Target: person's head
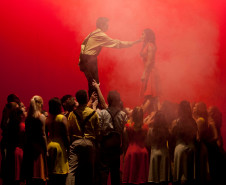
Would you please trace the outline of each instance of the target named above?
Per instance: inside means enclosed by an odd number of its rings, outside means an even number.
[[[167,124],[171,125],[172,121],[177,118],[177,116],[178,104],[172,102],[165,100],[167,101],[165,101],[161,104],[160,111],[163,112],[163,113],[165,116],[167,123]]]
[[[25,118],[25,117],[22,109],[18,106],[13,105],[15,106],[13,108],[10,112],[9,116],[9,120],[12,124],[13,122],[17,124],[18,123],[19,123],[23,120],[24,122]],[[11,102],[10,105],[11,103],[15,104],[13,103],[17,104],[15,102]]]
[[[210,106],[208,110],[208,114],[209,118],[213,119],[214,122],[217,128],[220,129],[222,125],[222,114],[219,109],[215,106]]]
[[[43,105],[43,100],[41,96],[36,95],[32,97],[30,101],[29,111],[28,112],[28,116],[35,117],[36,117],[41,113]]]
[[[152,31],[154,30],[152,30],[148,28],[146,30],[145,28],[143,32],[144,42],[150,42],[155,44],[155,33]]]
[[[143,109],[140,107],[135,107],[132,112],[132,118],[135,125],[139,126],[140,124],[140,127],[143,123]]]
[[[185,101],[181,101],[178,108],[178,116],[182,118],[188,118],[192,117],[192,114],[190,104],[188,101],[184,100]]]
[[[120,107],[121,103],[120,94],[116,91],[109,91],[107,98],[107,99],[109,106],[116,106]]]
[[[133,116],[132,115],[133,109],[128,108],[130,107],[125,107],[123,110],[126,114],[129,119]]]
[[[20,102],[19,106],[20,108],[23,112],[25,119],[27,116],[27,111],[25,106],[23,102]]]
[[[69,112],[73,111],[76,105],[75,100],[75,98],[71,95],[66,95],[61,98],[61,103],[64,109],[64,111],[68,111]]]
[[[202,102],[199,102],[195,104],[192,111],[193,112],[193,116],[196,118],[197,118],[201,117],[205,119],[206,122],[207,120],[208,115],[207,108],[206,104]]]
[[[10,119],[12,119],[14,115],[11,113],[15,113],[15,110],[20,107],[19,106],[16,102],[12,102],[8,103],[8,107],[7,105],[9,111],[9,115]],[[13,116],[12,117],[12,115],[13,115]]]
[[[96,28],[97,28],[101,29],[104,33],[105,32],[108,30],[108,23],[109,19],[105,17],[99,17],[96,21]]]
[[[86,91],[84,90],[80,90],[76,92],[75,96],[79,104],[79,106],[82,105],[84,105],[88,103],[88,96]]]
[[[167,124],[164,113],[161,111],[157,111],[154,117],[153,127],[156,128],[166,128],[167,126]]]
[[[15,94],[9,94],[7,97],[7,101],[8,103],[13,102],[15,102],[19,105],[21,101],[20,101],[19,97]]]
[[[49,113],[53,115],[57,115],[61,113],[61,102],[59,98],[55,97],[49,100]]]

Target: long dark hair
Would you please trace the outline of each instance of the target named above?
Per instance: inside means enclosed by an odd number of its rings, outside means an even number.
[[[179,118],[183,119],[192,118],[192,113],[191,109],[190,104],[188,101],[184,100],[180,102],[178,109],[178,114]]]
[[[218,130],[219,128],[219,131],[222,125],[222,114],[219,109],[215,106],[211,106],[209,109],[209,117],[213,119]]]
[[[143,32],[145,33],[144,42],[145,43],[151,42],[151,43],[155,44],[155,35],[154,31],[148,28],[146,30],[145,28]]]
[[[169,132],[167,124],[165,117],[165,116],[162,111],[157,111],[154,118],[153,128],[152,135],[152,139],[151,137],[152,142],[156,144],[158,146],[162,146],[166,145],[166,141],[168,140],[169,136]]]
[[[136,126],[140,126],[140,128],[143,124],[143,109],[140,107],[135,107],[133,110],[132,114],[132,118],[134,122],[134,123]]]

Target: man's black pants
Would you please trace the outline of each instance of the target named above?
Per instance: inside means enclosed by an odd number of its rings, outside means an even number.
[[[98,69],[97,60],[97,56],[93,55],[86,55],[82,54],[80,57],[81,62],[82,61],[83,68],[82,72],[83,71],[85,75],[88,82],[88,91],[89,97],[91,96],[94,91],[96,91],[95,87],[92,86],[92,83],[94,79],[98,84],[99,82]]]

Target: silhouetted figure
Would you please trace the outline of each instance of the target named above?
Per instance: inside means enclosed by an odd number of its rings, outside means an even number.
[[[47,163],[46,159],[47,149],[47,143],[45,131],[45,122],[46,118],[42,113],[43,101],[42,97],[36,95],[35,97],[34,95],[30,101],[30,104],[27,118],[25,121],[26,141],[24,153],[24,162],[25,176],[28,185],[39,184],[45,184],[45,183],[47,179]]]
[[[7,145],[8,130],[7,126],[10,120],[10,115],[12,111],[19,107],[20,101],[19,97],[17,95],[13,94],[9,94],[7,97],[7,103],[4,108],[2,113],[1,126],[2,133],[1,146],[1,158],[2,156],[1,165],[1,175],[3,180],[3,184],[5,184],[7,176],[6,172],[4,169],[7,167],[5,166],[7,151]]]
[[[20,177],[21,173],[21,169],[23,157],[23,150],[25,139],[25,133],[24,114],[20,107],[15,107],[10,113],[9,118],[9,122],[7,125],[7,137],[6,135],[7,144],[6,149],[7,153],[5,161],[5,168],[1,169],[6,172],[5,173],[4,180],[4,184],[8,184],[11,185],[15,184],[19,184],[21,179]]]
[[[226,154],[223,148],[223,141],[221,133],[222,119],[222,114],[218,108],[214,106],[210,106],[208,110],[208,145],[209,161],[210,169],[211,183],[221,185],[226,184],[226,180],[225,176],[226,172]]]
[[[207,108],[205,104],[206,103],[200,102],[198,103],[196,103],[193,108],[193,116],[196,122],[198,131],[197,140],[197,144],[196,146],[197,152],[196,165],[197,163],[196,172],[196,182],[200,185],[205,185],[209,183],[210,177],[209,160],[208,147],[207,149],[208,143],[208,117]]]

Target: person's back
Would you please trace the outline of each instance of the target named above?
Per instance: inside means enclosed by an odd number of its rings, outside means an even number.
[[[144,125],[139,129],[134,128],[134,125],[131,126],[126,128],[128,136],[129,143],[131,144],[135,144],[143,147],[145,146],[145,142],[147,134],[148,129],[147,125]]]
[[[71,142],[71,144],[74,140],[83,138],[94,140],[96,139],[97,131],[99,130],[97,113],[94,113],[86,122],[84,127],[84,131],[82,131],[81,124],[88,116],[92,114],[94,110],[90,108],[85,105],[79,105],[77,109],[70,113],[68,118],[69,124],[69,133]]]
[[[64,125],[64,120],[67,120],[65,116],[61,114],[56,114],[58,115],[49,115],[46,121],[46,128],[48,131],[48,140],[52,141],[56,141],[61,143],[63,144],[67,144],[63,142],[64,138],[67,137],[67,130],[65,123]]]
[[[96,112],[87,106],[87,101],[88,97],[86,91],[81,90],[76,93],[76,98],[79,104],[78,108],[69,114],[68,120],[70,141],[69,164],[69,171],[66,182],[67,185],[76,184],[90,184],[90,185],[94,184],[94,173],[95,141],[97,136],[97,132],[99,129],[99,120]]]
[[[106,185],[107,183],[109,173],[110,171],[111,180],[111,184],[114,185],[119,185],[120,183],[120,157],[122,142],[122,137],[124,126],[127,121],[127,117],[125,112],[121,111],[120,104],[121,102],[119,93],[116,91],[110,91],[108,95],[108,101],[109,105],[108,109],[102,110],[99,114],[101,130],[102,139],[100,142],[100,179],[100,184],[102,185]]]
[[[148,182],[157,183],[165,183],[167,184],[170,180],[170,161],[169,150],[167,144],[169,140],[169,132],[167,127],[167,123],[164,115],[161,111],[157,111],[154,117],[152,128],[149,129],[147,142],[151,152],[150,159],[149,171],[149,175]]]
[[[178,118],[175,122],[175,126],[172,130],[172,139],[176,144],[176,146],[174,152],[174,165],[173,178],[174,182],[193,182],[195,178],[195,172],[194,170],[196,166],[195,162],[195,157],[196,153],[195,148],[195,144],[197,131],[197,127],[195,121],[192,117],[191,109],[190,104],[188,101],[183,101],[179,104],[178,111]]]
[[[147,133],[148,127],[145,125],[143,125],[143,109],[139,107],[135,107],[132,113],[132,119],[134,122],[132,125],[125,127],[124,132],[124,144],[125,152],[123,168],[122,182],[124,183],[141,184],[147,183],[148,177],[149,155],[146,146]]]
[[[43,102],[42,98],[39,96],[33,96],[30,102],[30,105],[27,118],[25,121],[25,131],[27,139],[26,140],[25,148],[24,152],[25,172],[25,176],[28,183],[28,184],[34,181],[35,183],[40,182],[40,184],[45,183],[47,175],[46,156],[47,148],[47,144],[45,130],[45,123],[46,117],[40,112],[42,112]]]
[[[48,144],[47,149],[49,154],[47,160],[48,161],[49,183],[50,185],[57,184],[65,184],[67,174],[69,169],[68,162],[68,158],[67,151],[69,148],[69,141],[67,125],[67,118],[63,115],[61,113],[61,103],[60,99],[55,97],[55,98],[50,99],[49,104],[49,115],[46,121],[46,130],[48,138]]]

